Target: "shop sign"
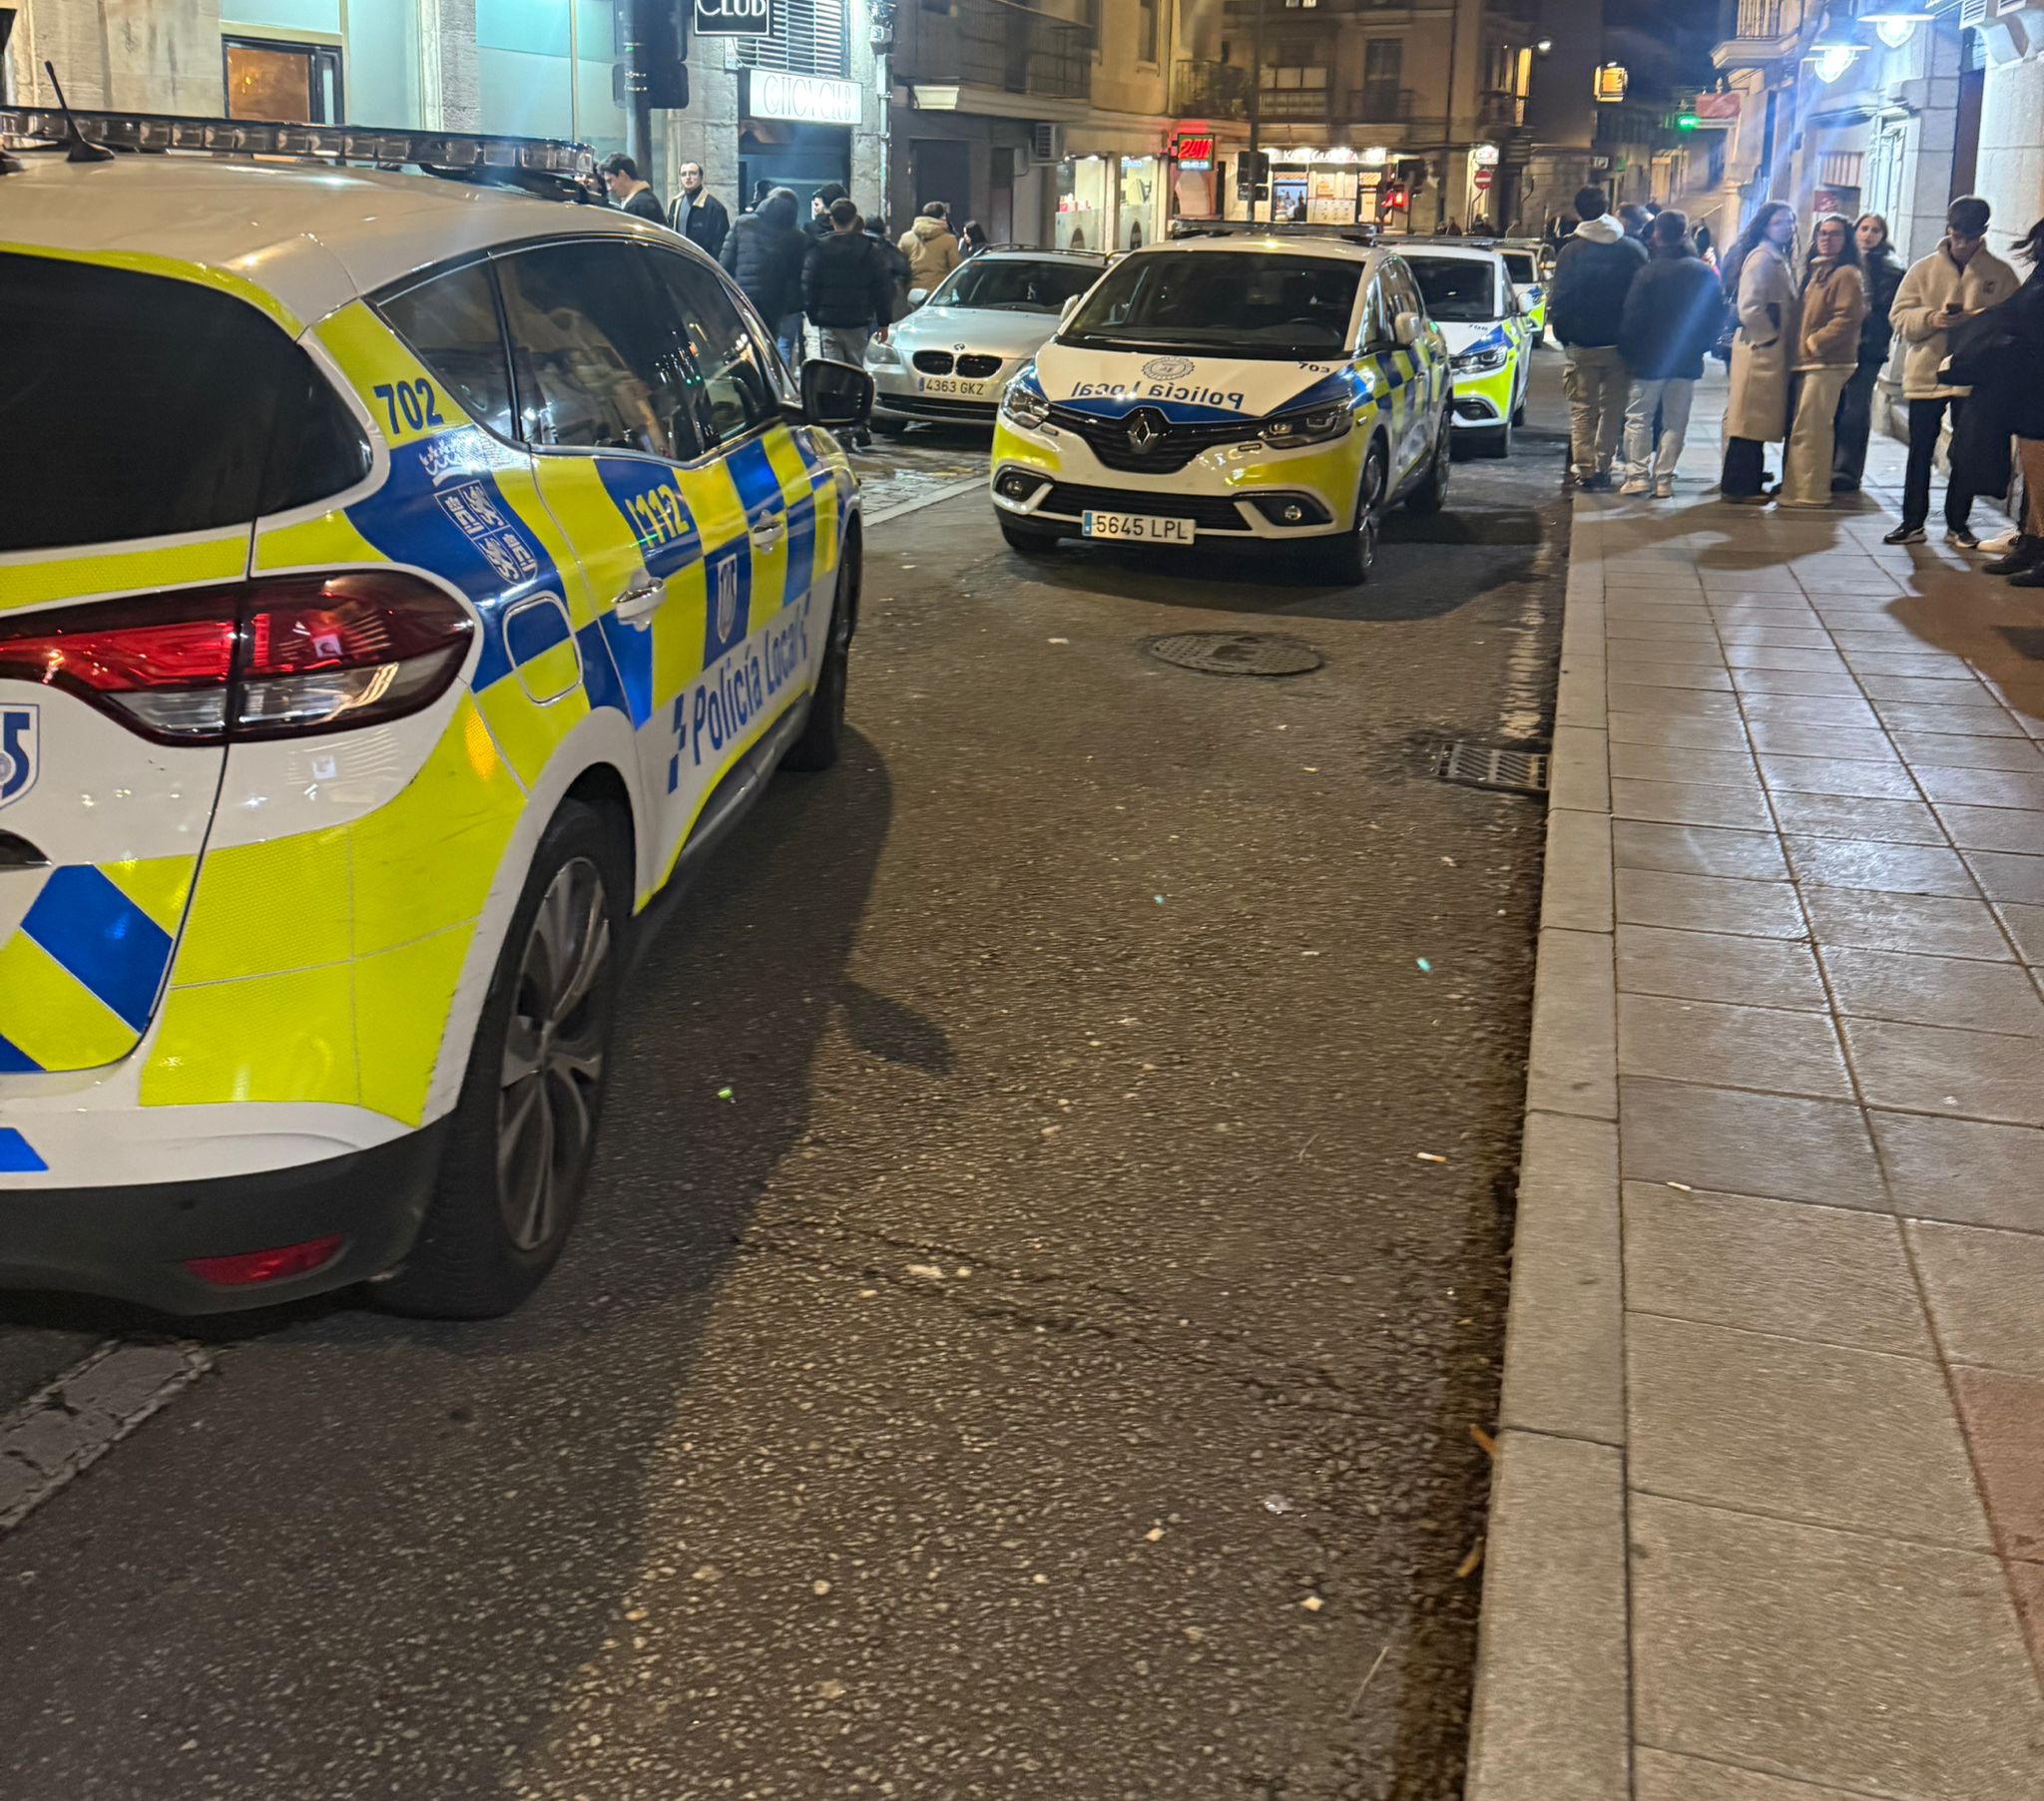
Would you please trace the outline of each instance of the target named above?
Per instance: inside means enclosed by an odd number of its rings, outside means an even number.
[[[1179,132],[1173,135],[1168,156],[1181,163],[1211,164],[1214,154],[1214,137],[1212,133]]]
[[[1628,83],[1628,72],[1625,66],[1617,63],[1607,63],[1598,66],[1593,73],[1593,99],[1600,104],[1621,103],[1625,99]]]
[[[1472,162],[1480,168],[1494,167],[1498,162],[1500,154],[1497,145],[1485,143],[1474,146],[1471,152]]]
[[[753,118],[829,125],[856,126],[861,118],[861,89],[853,82],[756,69],[750,76],[750,111]]]
[[[705,37],[767,36],[771,29],[771,0],[694,0],[694,25],[697,35]]]

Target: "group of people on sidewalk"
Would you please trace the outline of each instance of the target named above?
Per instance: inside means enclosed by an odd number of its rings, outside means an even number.
[[[1969,521],[1973,496],[2009,490],[2013,439],[2025,494],[2018,537],[1988,569],[2026,587],[2044,587],[2044,221],[2016,248],[2032,269],[2027,281],[1985,248],[1988,204],[1971,196],[1952,203],[1940,245],[1904,272],[1879,216],[1819,218],[1799,277],[1794,262],[1795,215],[1785,202],[1764,204],[1716,271],[1699,254],[1682,214],[1662,211],[1639,236],[1609,212],[1601,189],[1577,195],[1578,225],[1557,255],[1549,317],[1566,352],[1574,479],[1585,489],[1609,488],[1618,469],[1624,494],[1669,498],[1704,357],[1729,348],[1731,379],[1720,493],[1730,504],[1821,508],[1862,483],[1877,381],[1899,336],[1909,449],[1901,521],[1888,544],[1923,542],[1935,456],[1948,416],[1953,430],[1944,513],[1949,543],[1979,549]],[[1770,442],[1784,445],[1783,479],[1770,488],[1765,456]]]

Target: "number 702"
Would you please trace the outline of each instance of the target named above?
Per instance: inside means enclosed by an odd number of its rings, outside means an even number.
[[[428,379],[421,378],[389,384],[376,384],[372,391],[386,406],[389,435],[394,441],[400,434],[400,415],[403,430],[414,433],[444,424],[433,385]]]

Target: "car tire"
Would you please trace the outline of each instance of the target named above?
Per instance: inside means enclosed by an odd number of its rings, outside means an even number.
[[[606,1092],[631,907],[631,867],[627,844],[614,822],[590,804],[564,800],[540,839],[506,936],[477,1027],[440,1169],[417,1237],[402,1264],[371,1290],[379,1304],[394,1312],[423,1317],[470,1319],[497,1317],[519,1307],[552,1269],[582,1208]]]
[[[823,661],[816,677],[804,729],[782,757],[783,767],[802,772],[818,772],[834,766],[840,754],[848,686],[848,656],[860,579],[861,542],[854,534],[841,561],[829,619]]]
[[[1339,541],[1330,544],[1324,556],[1327,576],[1344,585],[1356,585],[1367,581],[1375,563],[1385,493],[1386,463],[1382,445],[1373,443],[1367,452],[1359,484],[1353,526]]]
[[[1515,427],[1524,427],[1527,421],[1528,405],[1528,397],[1527,384],[1522,384],[1510,417],[1510,424]]]
[[[998,521],[1000,531],[1008,547],[1026,556],[1042,557],[1054,554],[1058,548],[1061,537],[1058,533],[1015,523],[1003,515]]]
[[[1477,441],[1477,454],[1488,459],[1502,459],[1510,456],[1513,445],[1513,422],[1508,418],[1505,422],[1475,434]]]
[[[1442,510],[1448,494],[1452,464],[1452,416],[1444,410],[1438,431],[1436,443],[1426,476],[1407,497],[1404,504],[1409,512],[1421,515],[1435,514]]]

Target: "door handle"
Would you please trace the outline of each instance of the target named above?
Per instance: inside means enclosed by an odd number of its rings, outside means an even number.
[[[751,527],[751,538],[755,547],[763,551],[770,550],[783,534],[786,528],[785,516],[778,514],[768,514]]]
[[[666,599],[666,586],[664,582],[652,581],[629,587],[617,597],[613,607],[614,616],[622,623],[635,625],[650,622],[650,617]]]

